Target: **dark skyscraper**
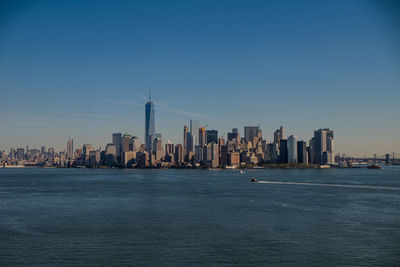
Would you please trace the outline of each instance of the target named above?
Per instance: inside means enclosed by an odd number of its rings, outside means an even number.
[[[257,137],[257,132],[259,128],[258,126],[245,126],[244,128],[245,140],[246,144],[248,142],[253,142],[254,137]]]
[[[206,132],[206,136],[207,144],[212,143],[218,144],[218,131],[216,130],[207,130]]]
[[[228,133],[227,135],[227,139],[231,141],[238,142],[240,141],[240,137],[238,131],[238,129],[237,128],[233,128],[231,133]]]
[[[297,144],[297,155],[298,163],[302,164],[306,164],[308,163],[307,158],[307,153],[306,142],[304,141],[298,141]]]
[[[287,149],[288,140],[286,139],[281,139],[280,142],[280,146],[279,151],[280,151],[279,155],[280,163],[288,163],[288,147]]]
[[[121,158],[122,144],[122,134],[120,133],[113,133],[112,136],[112,142],[115,146],[116,150],[116,156],[119,163]]]
[[[146,149],[151,152],[152,150],[152,146],[153,140],[155,137],[155,124],[154,105],[151,101],[150,89],[149,91],[149,100],[145,105],[145,141]]]

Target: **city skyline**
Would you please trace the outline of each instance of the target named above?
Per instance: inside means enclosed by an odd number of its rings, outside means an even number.
[[[104,150],[87,143],[82,146],[74,149],[74,140],[68,137],[66,150],[56,151],[54,147],[41,146],[40,150],[26,145],[26,150],[20,147],[16,148],[11,148],[9,153],[0,150],[1,167],[8,168],[32,167],[97,168],[240,168],[247,168],[271,166],[304,168],[352,167],[354,158],[334,153],[334,131],[327,128],[315,130],[314,135],[308,142],[291,135],[287,138],[285,129],[282,125],[273,134],[273,141],[264,139],[260,126],[245,126],[242,138],[237,128],[232,128],[231,132],[219,134],[217,129],[207,129],[207,125],[201,126],[199,120],[190,120],[190,129],[187,124],[183,126],[182,144],[163,143],[162,134],[156,132],[155,106],[151,99],[150,88],[148,100],[145,104],[144,144],[141,144],[139,138],[128,133],[112,133],[112,142],[106,144]],[[385,163],[389,164],[390,155],[385,153]],[[395,164],[394,154],[392,163]]]
[[[328,127],[335,130],[335,151],[353,156],[378,155],[400,151],[399,143],[400,127],[398,122],[400,89],[398,17],[391,15],[389,2],[341,1],[334,3],[321,3],[317,1],[281,3],[277,2],[230,3],[226,2],[178,3],[158,3],[157,8],[151,4],[132,2],[120,2],[112,4],[106,2],[62,3],[45,1],[15,4],[9,1],[2,10],[0,53],[0,82],[2,111],[0,115],[0,150],[28,146],[38,148],[45,144],[60,151],[65,149],[65,139],[74,138],[74,147],[89,143],[96,147],[103,146],[111,141],[110,133],[117,132],[135,134],[144,142],[144,123],[143,104],[148,87],[152,88],[157,123],[155,131],[162,133],[163,142],[182,143],[182,126],[192,120],[198,120],[210,129],[217,129],[221,134],[235,128],[242,130],[245,125],[260,125],[266,139],[273,140],[273,132],[281,125],[285,125],[287,136],[294,135],[308,141],[315,129]]]

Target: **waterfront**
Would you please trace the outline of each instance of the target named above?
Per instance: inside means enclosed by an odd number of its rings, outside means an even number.
[[[215,265],[219,264],[240,265],[290,264],[305,265],[388,265],[400,262],[400,191],[383,188],[400,188],[400,168],[384,168],[380,170],[354,169],[297,169],[287,170],[253,169],[241,174],[236,170],[188,170],[50,169],[25,169],[0,169],[0,264],[5,265],[124,265],[131,264],[154,265]],[[267,181],[351,185],[355,187],[335,187],[289,184],[249,183],[250,176]],[[366,188],[355,186],[371,186]]]

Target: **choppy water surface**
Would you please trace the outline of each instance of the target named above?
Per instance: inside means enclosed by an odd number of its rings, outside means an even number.
[[[392,265],[400,263],[400,176],[400,168],[387,168],[379,170],[355,169],[308,170],[249,170],[244,174],[229,170],[210,171],[192,170],[114,170],[40,169],[0,169],[0,265],[160,265],[266,265],[294,264],[299,265]],[[270,181],[287,183],[249,183],[249,177]],[[306,183],[345,185],[352,186],[319,186]]]

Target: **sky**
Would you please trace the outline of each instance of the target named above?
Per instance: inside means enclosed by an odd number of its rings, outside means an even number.
[[[86,143],[103,148],[111,142],[112,132],[130,133],[144,140],[144,107],[150,87],[155,105],[156,131],[162,133],[164,142],[182,143],[184,126],[191,119],[197,119],[209,129],[217,129],[222,136],[234,128],[238,128],[243,136],[243,126],[261,126],[264,139],[271,140],[276,129],[283,125],[287,133],[308,141],[316,128],[329,128],[335,131],[335,152],[355,156],[400,152],[400,4],[395,1],[342,0],[334,1],[116,1],[2,1],[0,5],[0,150],[26,146],[39,148],[43,145],[65,151],[68,137],[74,138],[76,148]]]

